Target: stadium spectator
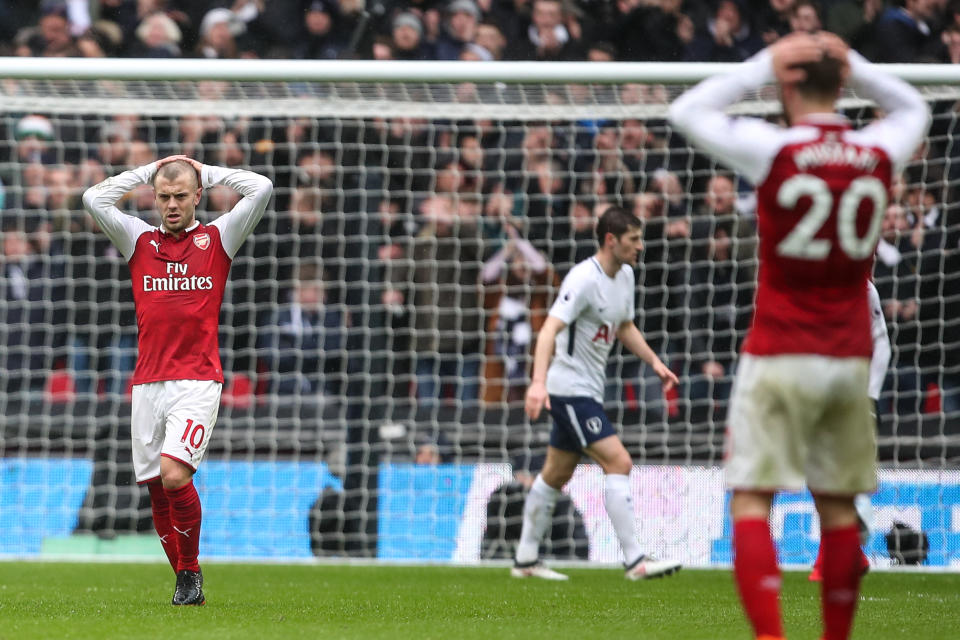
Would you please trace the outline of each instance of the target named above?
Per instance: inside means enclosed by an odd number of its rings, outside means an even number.
[[[43,303],[50,298],[43,277],[49,277],[42,260],[37,256],[26,233],[15,224],[7,223],[2,230],[2,253],[0,257],[2,301],[0,308],[0,336],[5,347],[0,353],[2,364],[0,368],[0,390],[5,394],[15,394],[22,391],[41,390],[46,369],[43,350],[45,346]]]
[[[233,189],[224,185],[217,185],[205,191],[206,201],[206,205],[205,209],[208,214],[214,214],[213,218],[232,210],[240,200],[242,196]]]
[[[956,24],[948,24],[942,32],[941,37],[943,44],[939,58],[940,62],[951,64],[960,64],[960,25]]]
[[[708,248],[703,239],[709,237],[718,224],[729,225],[728,231],[734,231],[732,239],[736,244],[737,260],[750,260],[755,256],[756,240],[753,216],[740,211],[738,200],[739,195],[735,187],[733,178],[725,174],[717,174],[710,178],[706,186],[703,208],[694,219],[691,234],[694,244],[694,259],[702,259]]]
[[[435,58],[439,60],[453,60],[460,59],[461,55],[475,39],[477,35],[478,24],[481,16],[479,9],[473,0],[454,0],[448,4],[446,9],[447,17],[441,34],[435,44]]]
[[[55,257],[69,260],[69,277],[65,284],[65,297],[69,305],[67,335],[67,367],[73,374],[76,393],[104,393],[116,396],[124,394],[136,360],[136,319],[133,306],[132,287],[127,269],[123,267],[123,259],[93,218],[81,212],[72,218],[69,233],[56,239],[50,253]],[[107,176],[101,171],[88,171],[77,186],[88,187],[104,180]]]
[[[393,41],[391,37],[381,35],[374,38],[371,47],[371,58],[374,60],[392,60],[396,59]]]
[[[590,195],[609,200],[621,202],[631,199],[637,189],[630,168],[625,162],[623,157],[624,153],[619,126],[612,121],[599,122],[592,140],[591,149],[583,150],[578,156],[576,170],[582,182],[588,182],[577,187],[577,195]]]
[[[157,159],[156,154],[149,144],[140,140],[134,140],[129,143],[125,160],[125,164],[132,167],[141,166],[152,163]]]
[[[755,26],[765,45],[769,45],[784,35],[793,30],[790,23],[790,15],[797,1],[793,0],[768,0],[757,13],[755,20]]]
[[[790,30],[794,32],[799,31],[814,33],[822,28],[821,9],[815,0],[795,0],[790,10],[789,17]]]
[[[863,2],[852,3],[848,2],[832,3],[827,4],[827,29],[837,33],[850,43],[852,47],[869,60],[877,60],[880,45],[876,25],[885,8],[884,0],[863,0]]]
[[[528,381],[527,374],[533,337],[542,325],[546,315],[548,299],[547,290],[552,283],[552,271],[543,255],[527,241],[521,238],[515,227],[508,225],[509,240],[506,245],[483,263],[481,274],[485,309],[490,310],[486,326],[488,334],[483,376],[485,383],[483,398],[487,403],[512,402],[522,400]]]
[[[40,55],[47,57],[63,57],[76,56],[78,52],[74,36],[71,32],[66,5],[55,3],[48,3],[39,21],[39,33],[42,44]],[[89,24],[89,16],[86,23]]]
[[[732,499],[734,574],[743,606],[756,637],[784,637],[780,612],[780,571],[768,520],[774,496],[778,489],[811,489],[821,521],[823,555],[822,610],[825,639],[846,640],[852,627],[863,566],[854,496],[876,488],[875,443],[875,427],[866,393],[869,361],[872,351],[866,283],[876,243],[875,236],[844,233],[851,210],[861,228],[879,224],[894,174],[908,161],[929,127],[929,111],[921,95],[907,84],[876,69],[834,35],[797,33],[782,39],[730,73],[704,81],[676,100],[670,107],[670,121],[696,145],[758,186],[761,272],[753,322],[738,365],[738,379],[730,410],[726,482],[734,491]],[[784,130],[757,118],[730,118],[723,110],[745,93],[773,81],[777,82],[786,117],[797,125]],[[849,74],[849,82],[861,94],[877,102],[887,116],[856,133],[834,107]],[[814,162],[800,169],[794,162],[800,153],[823,144],[841,144],[853,154],[874,153],[871,163]],[[817,225],[830,231],[814,240],[799,221],[817,210],[800,201],[819,198],[827,215]],[[869,195],[855,190],[863,181],[875,185]],[[858,193],[858,207],[848,210],[849,193]]]
[[[337,28],[337,15],[336,6],[328,0],[312,0],[306,7],[304,15],[304,25],[305,35],[300,38],[300,42],[295,45],[293,57],[301,59],[334,59],[339,58],[346,44],[343,40],[343,32]]]
[[[644,249],[637,279],[643,285],[637,290],[640,297],[638,308],[642,310],[640,329],[652,350],[659,354],[669,354],[674,346],[668,338],[672,335],[676,335],[685,328],[686,314],[677,311],[686,308],[687,302],[683,298],[687,289],[685,260],[674,262],[670,260],[671,245],[677,241],[669,235],[672,229],[690,230],[687,219],[673,220],[667,218],[668,207],[663,193],[657,190],[650,190],[639,195],[634,199],[633,208],[634,215],[644,223],[643,231]],[[642,387],[636,395],[642,403],[640,407],[644,424],[652,424],[666,418],[668,414],[660,379],[650,367],[644,366],[640,370]],[[681,240],[686,243],[687,236],[682,234]]]
[[[634,272],[642,246],[641,221],[620,207],[609,207],[597,223],[598,251],[593,257],[575,266],[566,276],[547,319],[537,337],[531,381],[525,400],[525,412],[532,421],[537,419],[545,406],[554,420],[545,463],[524,503],[522,532],[510,575],[517,578],[533,577],[550,580],[564,580],[568,577],[544,566],[538,557],[540,544],[551,522],[550,516],[564,485],[569,481],[584,453],[600,464],[605,475],[605,509],[612,522],[623,555],[626,578],[635,580],[673,574],[681,567],[679,562],[658,560],[644,554],[634,534],[634,519],[629,482],[631,459],[602,406],[606,362],[615,339],[652,367],[668,391],[678,380],[645,341],[633,321],[635,314],[635,279]]]
[[[736,0],[720,0],[716,6],[715,12],[708,21],[705,28],[687,46],[684,59],[692,61],[733,62],[743,61],[758,51],[763,45],[761,38],[753,32],[749,20],[744,18],[742,4]]]
[[[200,25],[200,41],[198,45],[198,52],[201,57],[208,58],[239,58],[240,51],[237,40],[246,30],[245,24],[230,9],[222,8],[215,8],[206,13]]]
[[[492,22],[485,21],[478,24],[476,28],[476,34],[473,41],[474,43],[490,53],[491,57],[495,60],[502,60],[507,44],[507,42],[501,29],[498,25]]]
[[[545,61],[568,61],[584,59],[584,52],[576,34],[572,34],[564,22],[565,16],[563,4],[560,0],[533,0],[530,25],[525,33],[521,34],[514,40],[509,39],[504,57],[510,60]]]
[[[646,3],[635,0],[616,2],[614,12],[607,22],[600,27],[603,38],[611,43],[616,53],[616,59],[627,61],[678,61],[683,58],[684,48],[692,38],[693,27],[691,19],[679,11],[680,3],[673,1]]]
[[[172,605],[204,605],[203,579],[198,560],[201,519],[200,499],[191,479],[203,457],[218,415],[223,375],[218,352],[216,328],[230,261],[265,211],[272,189],[270,181],[250,172],[208,166],[182,156],[170,156],[158,162],[123,173],[85,191],[83,205],[130,265],[138,313],[139,355],[133,379],[132,438],[136,481],[149,487],[154,524],[177,580]],[[208,226],[195,221],[195,208],[201,198],[202,188],[225,183],[245,195],[240,205]],[[115,205],[124,194],[140,184],[153,184],[162,224],[159,228],[120,212]]]
[[[115,57],[119,46],[122,40],[122,32],[112,23],[105,23],[101,22],[80,35],[77,40],[78,55],[82,57],[93,58]]]
[[[391,305],[402,304],[409,317],[417,380],[416,387],[417,400],[422,407],[433,407],[443,395],[445,386],[450,385],[455,399],[467,405],[476,403],[479,397],[480,355],[482,351],[482,309],[479,298],[479,273],[482,248],[476,221],[459,217],[451,197],[447,194],[426,200],[419,211],[425,225],[406,247],[404,259],[396,262],[390,270],[391,287],[383,299]]]
[[[97,155],[100,162],[111,168],[121,168],[125,166],[128,153],[129,145],[135,133],[135,129],[130,121],[122,118],[116,118],[103,124],[99,132],[100,142]]]
[[[164,13],[156,12],[145,17],[136,29],[136,41],[129,48],[129,57],[148,58],[179,58],[182,54],[179,45],[182,39],[182,33],[177,23]]]
[[[718,425],[725,424],[728,400],[730,396],[733,371],[741,340],[750,323],[754,291],[755,271],[753,267],[753,230],[750,221],[736,215],[722,214],[716,203],[711,203],[713,222],[703,241],[707,244],[699,258],[693,261],[689,277],[690,296],[686,306],[690,310],[689,341],[684,352],[690,354],[691,363],[689,388],[690,422],[696,425],[712,420]]]
[[[270,392],[287,396],[295,395],[307,401],[319,402],[325,395],[331,398],[344,391],[348,372],[347,330],[350,324],[349,312],[343,304],[330,304],[326,292],[327,286],[321,270],[309,261],[301,261],[296,269],[293,289],[288,301],[278,307],[268,322],[260,328],[258,338],[258,355],[271,376]]]
[[[545,456],[541,453],[530,452],[516,457],[512,462],[513,477],[499,486],[488,498],[485,523],[480,558],[502,560],[514,558],[521,535],[523,508],[524,502],[544,464]],[[589,556],[589,542],[582,515],[567,494],[561,494],[557,500],[549,527],[551,533],[543,538],[539,552],[540,558],[563,560],[587,560]]]
[[[392,37],[393,59],[402,60],[428,60],[435,59],[435,53],[432,44],[424,40],[424,27],[420,18],[415,13],[407,11],[399,14],[392,20]]]
[[[434,434],[424,433],[418,433],[414,439],[415,450],[413,458],[413,462],[418,465],[431,465],[448,464],[454,462],[453,445],[443,431],[438,431]]]
[[[55,130],[53,124],[49,118],[43,115],[31,114],[18,119],[14,132],[17,143],[17,162],[24,164],[53,164],[56,160],[56,150],[52,144],[55,137]]]
[[[895,5],[887,8],[877,19],[875,27],[875,38],[877,43],[876,62],[899,63],[913,63],[931,60],[936,54],[938,35],[933,29],[932,22],[937,10],[937,0],[898,0]]]

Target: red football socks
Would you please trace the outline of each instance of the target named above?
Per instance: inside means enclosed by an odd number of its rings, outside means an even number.
[[[783,637],[783,633],[780,609],[781,576],[777,562],[776,551],[767,520],[761,519],[743,519],[734,523],[733,543],[734,549],[734,576],[744,609],[757,637],[767,636],[776,638]]]
[[[192,480],[185,485],[177,489],[166,489],[165,492],[170,504],[170,514],[171,526],[175,535],[179,552],[179,559],[177,570],[199,571],[198,556],[200,531],[201,527],[201,506],[199,497]]]
[[[173,531],[170,516],[170,505],[161,481],[147,483],[150,497],[153,521],[164,551],[173,570],[177,571],[179,557],[176,537],[171,535]]]
[[[824,640],[848,640],[858,599],[860,581],[863,573],[863,555],[860,545],[858,526],[851,526],[822,532],[821,545],[823,560],[821,571],[823,577],[821,590],[824,624]]]

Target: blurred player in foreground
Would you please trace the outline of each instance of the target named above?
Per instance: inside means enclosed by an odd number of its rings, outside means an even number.
[[[138,358],[132,382],[132,448],[136,481],[148,487],[155,527],[176,577],[173,605],[204,605],[203,578],[198,562],[202,507],[192,479],[205,451],[218,415],[223,376],[218,349],[218,318],[231,260],[264,213],[272,191],[271,181],[252,172],[204,165],[184,156],[171,156],[105,180],[83,193],[84,206],[127,261],[131,272],[138,328]],[[220,184],[233,188],[244,196],[234,208],[207,226],[194,218],[203,188]],[[162,225],[155,227],[116,208],[115,204],[128,192],[145,183],[153,186]]]
[[[602,407],[607,359],[615,339],[647,363],[661,380],[665,391],[677,383],[677,378],[647,344],[635,323],[635,280],[633,271],[643,248],[640,219],[620,207],[611,207],[600,217],[596,229],[600,250],[592,257],[576,265],[564,279],[557,298],[537,338],[531,384],[526,392],[525,409],[530,419],[537,419],[545,405],[554,419],[545,463],[524,501],[522,532],[511,575],[519,578],[532,577],[564,581],[568,577],[542,565],[537,554],[542,539],[551,524],[553,511],[562,487],[570,480],[584,452],[599,464],[605,473],[605,507],[619,540],[624,558],[627,578],[634,580],[672,574],[681,568],[678,562],[658,560],[643,553],[635,536],[634,515],[629,480],[633,462]]]
[[[791,33],[727,74],[706,80],[676,100],[670,110],[670,121],[692,142],[757,185],[760,266],[753,324],[742,349],[730,407],[726,479],[732,493],[734,574],[744,608],[757,638],[774,639],[784,637],[779,605],[781,579],[768,519],[776,490],[801,490],[805,481],[813,495],[822,527],[822,604],[825,640],[848,639],[858,599],[862,558],[854,496],[876,490],[875,429],[867,393],[869,360],[872,352],[867,284],[893,174],[908,160],[929,126],[929,112],[921,96],[909,85],[878,70],[832,34]],[[789,127],[782,129],[757,118],[729,118],[723,111],[748,92],[776,81]],[[845,80],[863,97],[875,100],[886,116],[857,132],[833,109]]]
[[[891,350],[887,328],[879,293],[872,281],[868,281],[868,301],[870,310],[871,332],[873,347],[869,371],[868,396],[872,401],[871,412],[874,422],[879,428],[879,410],[877,405],[891,357]],[[859,494],[854,502],[858,513],[858,523],[861,534],[861,543],[865,544],[869,536],[869,524],[872,519],[870,498],[865,494]],[[821,547],[809,577],[810,581],[817,582],[822,581],[822,549]],[[864,573],[870,569],[869,559],[862,553],[861,564]]]

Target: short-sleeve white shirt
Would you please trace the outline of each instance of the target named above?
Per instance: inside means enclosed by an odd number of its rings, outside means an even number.
[[[554,357],[547,374],[547,390],[549,394],[568,397],[591,397],[599,402],[603,401],[606,366],[610,351],[615,341],[617,328],[623,323],[635,319],[635,280],[632,268],[625,263],[613,278],[606,274],[594,256],[574,266],[563,280],[559,294],[548,314],[566,323],[566,327],[557,335]]]

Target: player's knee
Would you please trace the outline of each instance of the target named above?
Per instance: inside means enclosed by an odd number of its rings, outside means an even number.
[[[164,489],[177,489],[189,483],[193,476],[193,470],[181,463],[164,458],[161,465],[161,478]]]
[[[632,459],[627,451],[623,450],[615,456],[603,463],[604,472],[609,475],[629,475],[632,468]]]
[[[823,530],[828,530],[852,526],[859,523],[859,520],[854,501],[854,496],[815,495],[814,499]]]
[[[572,477],[573,471],[555,466],[549,468],[545,466],[541,472],[541,476],[544,482],[549,486],[559,491]]]

